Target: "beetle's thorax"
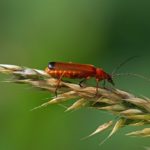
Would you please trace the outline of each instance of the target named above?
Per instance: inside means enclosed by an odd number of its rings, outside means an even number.
[[[100,80],[108,79],[110,75],[106,73],[103,69],[99,68],[96,68],[96,77],[99,81]]]
[[[113,81],[112,76],[107,73],[102,69],[100,68],[96,68],[96,76],[95,76],[97,80],[101,81],[102,80],[107,80],[109,82],[114,86],[115,85]]]

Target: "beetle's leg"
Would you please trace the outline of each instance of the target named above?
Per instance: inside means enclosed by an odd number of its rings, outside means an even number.
[[[59,78],[58,81],[55,91],[55,95],[57,98],[57,91],[59,87],[61,80],[64,74],[64,71]]]
[[[82,87],[83,87],[82,83],[87,81],[87,80],[91,78],[89,76],[85,78],[79,82],[79,86]]]
[[[99,83],[99,79],[96,79],[96,92],[95,96],[99,95],[98,94]]]
[[[79,86],[82,87],[83,87],[82,83],[86,82],[87,79],[85,78],[79,82]]]

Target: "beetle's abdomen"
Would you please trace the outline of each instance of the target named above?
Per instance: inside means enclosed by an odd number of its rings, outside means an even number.
[[[63,77],[70,78],[86,78],[90,76],[91,77],[95,75],[93,73],[89,73],[75,70],[74,71],[72,70],[58,70],[46,68],[46,70],[45,71],[53,77],[59,78],[62,74]]]
[[[81,78],[94,77],[96,74],[96,69],[93,65],[83,64],[71,63],[55,62],[50,62],[48,66],[45,71],[53,77],[54,77],[58,78],[62,76],[68,78]]]

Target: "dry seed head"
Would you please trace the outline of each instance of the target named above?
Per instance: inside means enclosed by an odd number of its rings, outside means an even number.
[[[110,127],[114,127],[108,136],[101,144],[105,142],[109,138],[117,131],[121,128],[125,126],[143,126],[144,129],[140,131],[136,131],[126,134],[132,136],[150,137],[150,128],[144,128],[144,125],[150,125],[150,102],[149,98],[143,98],[137,97],[130,93],[117,89],[105,88],[98,88],[98,96],[95,97],[95,93],[96,89],[95,87],[89,87],[81,88],[78,84],[74,84],[65,82],[61,82],[60,85],[58,96],[45,103],[40,106],[34,108],[33,110],[40,108],[45,107],[51,104],[59,104],[65,101],[68,101],[72,99],[76,99],[76,102],[69,107],[66,111],[78,109],[84,107],[90,107],[104,111],[108,111],[112,113],[116,116],[119,117],[119,121],[110,121],[98,127],[95,132],[89,135],[89,137],[98,133],[100,133]],[[14,65],[0,64],[0,73],[6,73],[11,75],[15,77],[10,81],[16,83],[22,83],[31,85],[42,90],[46,90],[54,94],[57,84],[57,79],[53,78],[44,71],[43,70],[35,69],[24,67]]]

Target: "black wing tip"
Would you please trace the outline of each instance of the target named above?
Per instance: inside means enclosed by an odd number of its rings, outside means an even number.
[[[50,69],[54,69],[55,65],[56,62],[49,62],[48,65],[49,70]]]

